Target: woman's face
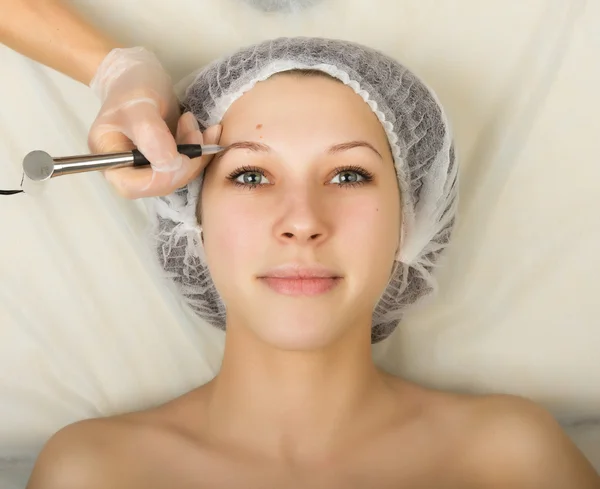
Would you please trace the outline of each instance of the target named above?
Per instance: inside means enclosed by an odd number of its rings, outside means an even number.
[[[391,154],[383,128],[370,108],[351,88],[328,78],[279,75],[258,84],[234,103],[223,117],[220,145],[233,147],[214,159],[206,170],[200,204],[205,250],[211,276],[226,305],[228,331],[246,327],[261,340],[275,347],[288,350],[306,350],[326,347],[350,331],[361,327],[369,336],[372,311],[389,280],[399,242],[401,220],[400,197]],[[326,268],[325,274],[336,278],[300,278],[304,270],[293,271],[295,267]],[[277,272],[272,270],[287,265],[292,268]],[[287,275],[293,278],[281,278],[273,275]]]

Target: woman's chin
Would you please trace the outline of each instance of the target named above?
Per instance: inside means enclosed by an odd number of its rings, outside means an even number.
[[[340,334],[339,328],[329,322],[321,321],[304,322],[299,322],[293,319],[289,319],[285,321],[271,322],[263,323],[260,328],[255,329],[254,333],[258,336],[261,341],[274,348],[287,351],[311,351],[325,348],[334,343]]]

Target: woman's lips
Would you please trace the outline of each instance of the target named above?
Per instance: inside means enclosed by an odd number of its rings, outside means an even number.
[[[302,295],[309,296],[319,295],[327,292],[334,288],[342,278],[334,277],[291,278],[262,277],[261,280],[274,291],[283,295],[296,296]]]

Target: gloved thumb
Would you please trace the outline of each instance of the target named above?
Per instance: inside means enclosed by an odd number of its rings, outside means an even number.
[[[219,144],[220,137],[222,132],[222,125],[215,125],[208,128],[203,134],[204,142],[203,144],[209,145],[213,145]],[[207,155],[207,157],[213,155]]]
[[[173,172],[179,170],[183,165],[182,155],[178,153],[175,139],[166,123],[163,119],[155,102],[149,98],[129,103],[122,113],[125,120],[123,124],[123,133],[132,140],[136,147],[150,162],[153,170],[157,172]]]
[[[202,134],[197,121],[192,113],[188,112],[181,117],[178,125],[177,134],[177,140],[178,144],[200,144],[205,145],[218,144],[221,136],[222,129],[222,125],[215,125],[210,127]],[[173,185],[178,188],[186,184],[190,181],[198,177],[214,157],[214,155],[203,155],[202,157],[188,160],[182,169],[176,172],[173,179]]]

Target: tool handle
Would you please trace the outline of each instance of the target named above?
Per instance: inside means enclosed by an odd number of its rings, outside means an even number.
[[[196,158],[202,156],[202,146],[198,144],[184,144],[180,145],[177,145],[177,149],[178,153],[183,154],[191,158]],[[135,149],[132,152],[134,158],[133,165],[135,167],[141,167],[150,165],[150,163],[139,150]]]

